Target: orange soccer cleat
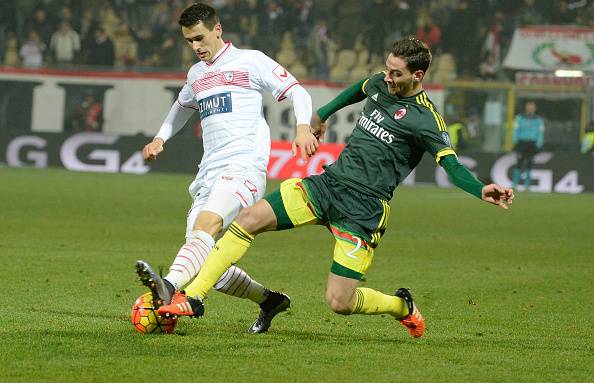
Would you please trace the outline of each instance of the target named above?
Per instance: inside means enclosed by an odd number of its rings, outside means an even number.
[[[199,317],[204,315],[204,305],[200,299],[187,296],[184,292],[179,292],[174,295],[171,303],[158,308],[158,313],[167,318],[174,316],[182,316]]]
[[[395,296],[402,298],[406,303],[408,308],[409,314],[403,318],[399,320],[407,329],[407,330],[412,337],[417,338],[423,336],[425,329],[425,323],[424,319],[414,303],[412,296],[409,290],[405,288],[399,288],[395,294]]]

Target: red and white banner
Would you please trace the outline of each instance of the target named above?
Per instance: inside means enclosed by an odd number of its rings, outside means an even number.
[[[531,27],[519,28],[515,30],[510,48],[504,62],[504,67],[521,70],[546,70],[567,69],[587,71],[594,71],[594,28],[586,28],[567,26],[533,26]]]

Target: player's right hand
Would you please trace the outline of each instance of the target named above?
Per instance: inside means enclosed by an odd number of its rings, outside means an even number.
[[[482,194],[481,199],[486,202],[497,205],[501,208],[506,209],[513,203],[514,195],[513,189],[509,188],[506,188],[496,184],[485,185],[482,189]]]
[[[163,148],[164,143],[163,139],[157,137],[153,139],[153,141],[143,147],[143,156],[145,161],[151,161],[155,159],[164,149]]]
[[[323,140],[327,126],[326,123],[321,120],[320,116],[316,113],[315,113],[312,118],[311,127],[310,129],[312,133],[318,140],[319,141],[323,141]]]
[[[300,148],[300,156],[303,161],[307,162],[308,158],[314,155],[317,150],[319,145],[318,140],[314,134],[312,134],[310,125],[304,124],[298,124],[297,127],[297,131],[296,136],[292,144],[292,152],[294,156],[297,155],[297,149]]]

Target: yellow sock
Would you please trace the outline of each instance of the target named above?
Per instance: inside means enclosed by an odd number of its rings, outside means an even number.
[[[215,245],[203,265],[197,277],[185,289],[187,296],[204,298],[208,292],[227,269],[241,259],[252,243],[254,237],[242,228],[234,221],[225,234]]]
[[[374,315],[387,313],[398,319],[402,318],[408,314],[408,308],[404,300],[401,298],[384,294],[375,290],[367,288],[356,288],[356,298],[354,308],[351,314],[359,314]]]

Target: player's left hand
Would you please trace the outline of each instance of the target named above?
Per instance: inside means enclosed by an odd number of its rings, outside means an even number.
[[[297,127],[297,131],[296,136],[292,144],[292,152],[294,156],[297,155],[297,149],[300,148],[300,153],[301,159],[305,162],[317,151],[319,143],[315,135],[311,133],[310,126],[307,124],[298,124]]]
[[[482,200],[489,203],[495,204],[504,209],[508,209],[510,204],[512,205],[514,197],[513,189],[509,188],[505,188],[499,185],[495,184],[485,185],[482,189]]]

